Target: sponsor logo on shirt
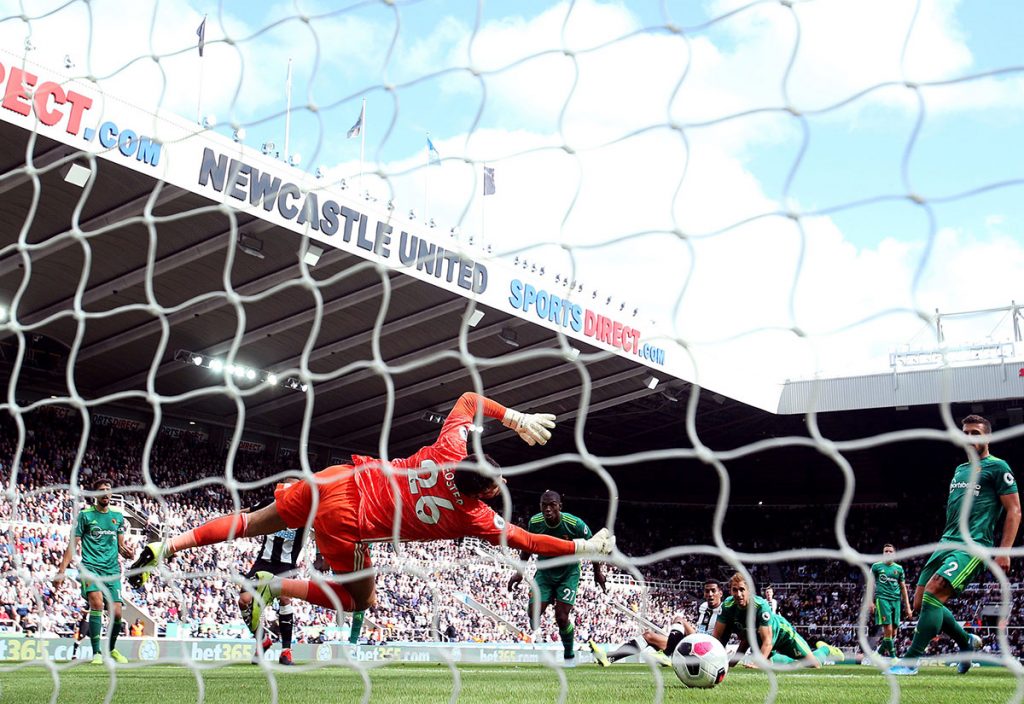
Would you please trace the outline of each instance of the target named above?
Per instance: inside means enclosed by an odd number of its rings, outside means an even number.
[[[969,482],[959,481],[953,481],[950,485],[950,494],[954,493],[957,490],[969,489],[973,488],[974,497],[980,495],[981,485],[979,484],[973,484]]]

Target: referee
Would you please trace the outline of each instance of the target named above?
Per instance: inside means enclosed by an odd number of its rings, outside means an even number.
[[[245,577],[254,581],[258,572],[268,572],[278,576],[294,576],[297,571],[297,565],[304,547],[305,527],[295,529],[286,528],[272,534],[260,536],[261,544],[257,556]],[[279,603],[278,614],[282,651],[278,661],[282,665],[292,665],[293,661],[291,649],[294,624],[294,615],[290,597],[282,596],[277,598]],[[257,665],[273,641],[261,625],[256,634],[257,647],[252,662]],[[238,602],[243,615],[249,613],[254,595],[243,590]],[[265,502],[251,508],[250,512],[257,510],[271,502]]]

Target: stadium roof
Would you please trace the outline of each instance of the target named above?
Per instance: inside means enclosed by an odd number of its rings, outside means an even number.
[[[1024,399],[1024,359],[1010,360],[960,366],[939,366],[932,368],[906,369],[893,368],[891,372],[845,377],[792,381],[785,383],[778,412],[784,414],[843,411],[890,407],[895,408],[933,404]]]
[[[411,222],[335,183],[331,188],[273,158],[173,116],[157,116],[38,67],[36,97],[8,93],[0,117],[0,295],[24,336],[11,336],[12,324],[0,342],[1,361],[14,367],[22,353],[16,391],[19,402],[52,395],[105,400],[104,406],[148,409],[147,388],[162,396],[161,412],[171,417],[232,426],[240,405],[245,407],[246,430],[290,438],[299,437],[308,408],[311,443],[332,450],[376,451],[389,393],[395,397],[387,444],[393,455],[420,446],[437,435],[436,420],[478,375],[485,392],[514,407],[554,412],[567,422],[588,406],[588,431],[601,431],[603,413],[610,438],[617,427],[609,415],[623,412],[644,415],[644,430],[678,422],[684,410],[686,356],[665,349],[654,330],[642,330],[632,311],[608,309],[601,300],[582,301],[568,283],[491,258],[422,223]],[[226,356],[236,342],[240,396],[228,393],[222,377],[207,367],[233,361]],[[303,359],[314,378],[308,394],[279,382],[299,377]],[[701,400],[715,416],[743,407],[718,395]],[[300,261],[308,245],[327,245],[304,274]],[[474,358],[471,370],[458,355],[462,343]],[[259,383],[269,372],[281,378],[277,385]],[[485,314],[473,327],[467,324],[473,310]],[[7,80],[20,80],[20,69],[11,65]],[[376,359],[392,367],[386,380]],[[495,438],[511,436],[497,427]]]

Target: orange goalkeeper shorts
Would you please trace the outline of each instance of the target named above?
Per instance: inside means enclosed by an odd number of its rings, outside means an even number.
[[[278,485],[275,491],[275,502],[277,511],[289,528],[296,529],[307,525],[308,517],[314,510],[314,498],[318,498],[312,525],[318,549],[334,573],[348,573],[370,567],[372,563],[367,545],[360,540],[358,528],[358,513],[360,497],[355,478],[354,468],[350,465],[336,465],[315,473],[313,481],[303,480],[287,485]]]

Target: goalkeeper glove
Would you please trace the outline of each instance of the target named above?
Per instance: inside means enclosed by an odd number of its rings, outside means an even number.
[[[603,528],[589,539],[574,539],[576,554],[585,553],[606,555],[611,553],[615,545],[615,537],[609,532],[607,528]]]
[[[544,445],[551,437],[551,431],[555,426],[555,415],[547,413],[527,414],[508,408],[501,422],[504,426],[513,430],[530,446],[537,444]]]

